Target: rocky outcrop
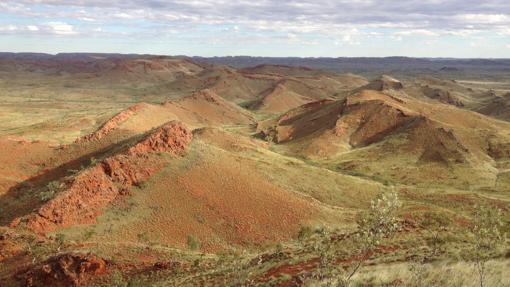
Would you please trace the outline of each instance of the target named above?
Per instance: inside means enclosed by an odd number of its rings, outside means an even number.
[[[14,220],[11,226],[23,226],[39,233],[46,233],[61,227],[71,226],[77,224],[93,223],[103,208],[110,204],[118,197],[127,193],[131,187],[139,185],[163,168],[164,162],[150,155],[159,152],[168,153],[175,156],[182,155],[192,139],[192,133],[180,122],[172,121],[154,130],[143,139],[125,151],[108,158],[70,178],[65,181],[63,190],[54,198],[46,203],[35,212],[25,217]]]
[[[30,287],[49,286],[55,287],[86,286],[90,280],[107,273],[109,263],[105,260],[93,254],[87,254],[69,253],[55,256],[48,259],[44,262],[28,269],[20,273],[16,276],[19,281],[23,282],[24,286]]]
[[[192,139],[192,134],[190,130],[181,123],[176,121],[173,121],[162,126],[151,133],[141,141],[129,149],[128,154],[131,155],[139,155],[151,152],[163,152],[175,155],[180,155],[185,149]]]
[[[443,164],[458,163],[465,163],[468,151],[451,129],[445,128],[443,124],[432,119],[411,108],[404,99],[373,91],[364,91],[356,95],[350,96],[344,100],[338,101],[326,100],[307,104],[286,113],[278,119],[259,123],[257,129],[262,137],[278,143],[292,142],[296,145],[303,146],[303,153],[314,156],[318,154],[322,156],[345,150],[366,147],[392,137],[401,137],[406,150],[417,156],[418,163],[439,163]]]
[[[363,90],[373,90],[377,91],[396,90],[400,90],[404,88],[403,83],[396,79],[386,75],[382,75],[381,77],[372,81],[368,84],[360,89]]]
[[[378,141],[386,136],[391,134],[395,131],[406,127],[418,117],[415,113],[411,113],[400,108],[388,104],[382,101],[375,100],[348,106],[345,111],[344,115],[340,117],[335,126],[337,130],[336,134],[340,136],[342,135],[337,131],[343,127],[348,127],[351,131],[349,138],[350,145],[354,147],[360,147],[368,145]]]
[[[446,128],[437,123],[426,118],[422,118],[414,124],[410,130],[410,146],[414,147],[420,154],[418,162],[422,164],[427,163],[437,163],[445,165],[449,165],[453,163],[459,164],[467,162],[466,156],[469,152],[452,130]]]

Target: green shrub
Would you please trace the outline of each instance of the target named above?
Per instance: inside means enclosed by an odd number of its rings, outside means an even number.
[[[50,182],[49,182],[44,190],[38,194],[39,199],[44,202],[46,202],[50,200],[55,197],[55,196],[60,190],[61,184],[57,181],[52,181]]]
[[[55,238],[56,242],[58,245],[58,249],[60,252],[60,249],[64,246],[65,242],[65,235],[61,233],[57,233],[59,234],[56,234]]]
[[[196,250],[200,248],[200,244],[199,240],[195,237],[191,235],[190,234],[187,238],[187,242],[188,248],[192,250]]]
[[[309,238],[310,237],[314,234],[314,231],[312,227],[308,226],[302,226],[299,231],[298,235],[298,239],[300,240],[304,240]]]

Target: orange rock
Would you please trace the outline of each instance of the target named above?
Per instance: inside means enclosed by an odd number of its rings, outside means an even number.
[[[67,227],[76,224],[83,224],[94,223],[101,209],[113,202],[118,197],[125,194],[132,186],[141,184],[164,167],[161,163],[150,161],[147,154],[157,152],[165,152],[175,156],[182,155],[192,139],[192,133],[180,122],[172,121],[156,129],[141,141],[124,152],[108,158],[94,166],[86,169],[65,182],[65,189],[54,198],[42,206],[35,212],[23,218],[16,218],[10,226],[24,226],[38,233],[44,233],[53,231],[60,227]]]
[[[17,275],[18,280],[24,281],[25,286],[33,287],[40,286],[66,287],[71,286],[85,286],[88,281],[107,272],[108,262],[105,260],[92,254],[82,254],[70,253],[56,256],[50,258],[41,264],[34,266],[27,270]]]

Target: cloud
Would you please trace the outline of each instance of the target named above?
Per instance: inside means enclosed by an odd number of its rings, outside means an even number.
[[[222,23],[241,22],[255,25],[262,21],[273,22],[295,23],[326,26],[326,24],[345,25],[356,25],[386,28],[399,27],[417,29],[455,29],[469,25],[488,27],[488,24],[509,25],[510,5],[504,0],[409,0],[405,1],[383,0],[314,0],[292,0],[288,1],[266,0],[253,1],[243,0],[236,1],[216,0],[112,0],[108,1],[90,0],[4,0],[0,4],[0,12],[51,17],[78,14],[89,19],[104,21],[114,18],[131,19],[142,19],[158,21],[173,20],[200,23]]]
[[[122,12],[118,12],[120,13],[116,13],[111,16],[113,16],[117,18],[128,19],[132,19],[136,18],[135,15],[133,15],[128,13]]]
[[[20,30],[21,29],[17,26],[13,25],[2,25],[4,26],[0,26],[0,32],[12,32]]]
[[[74,26],[61,22],[49,22],[44,24],[38,25],[0,25],[0,34],[34,34],[41,35],[39,34],[48,35],[52,34],[55,35],[74,35],[79,34],[74,30]]]
[[[461,21],[469,23],[482,24],[491,24],[504,23],[508,23],[510,22],[510,18],[508,15],[500,14],[461,14],[463,15],[458,15],[457,18]]]
[[[422,29],[410,29],[412,30],[407,30],[394,33],[395,36],[426,36],[435,37],[441,35],[438,33],[433,31]]]
[[[223,0],[24,0],[2,0],[0,4],[0,17],[5,16],[17,19],[13,22],[22,24],[0,26],[0,33],[14,33],[51,34],[63,37],[68,36],[91,34],[96,35],[110,35],[106,31],[124,36],[149,37],[171,35],[172,39],[195,37],[234,40],[256,38],[285,40],[293,43],[300,42],[316,43],[325,39],[337,45],[355,45],[361,43],[364,39],[385,38],[389,40],[404,41],[414,35],[422,37],[456,37],[469,38],[477,34],[489,33],[503,37],[510,37],[510,7],[507,0],[408,0],[404,1],[384,0],[291,0],[287,1],[271,0],[239,0],[235,1]]]
[[[74,30],[74,26],[67,24],[63,22],[50,22],[46,24],[48,25],[47,26],[50,30],[52,32],[55,34],[60,35],[73,35],[78,33],[75,31]]]

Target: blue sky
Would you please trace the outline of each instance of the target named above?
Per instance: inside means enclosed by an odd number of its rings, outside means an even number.
[[[62,52],[105,52],[211,56],[237,55],[323,57],[356,56],[413,56],[417,57],[510,58],[510,3],[506,0],[410,0],[406,1],[384,0],[317,0],[313,1],[295,0],[284,1],[268,0],[242,0],[236,1],[216,0],[54,0],[1,0],[0,5],[0,51],[57,53]]]

